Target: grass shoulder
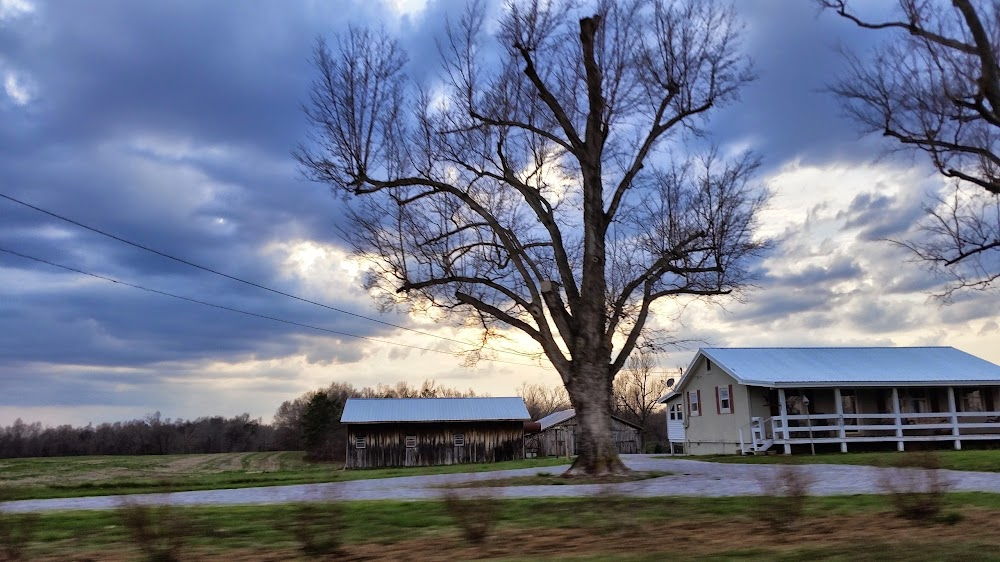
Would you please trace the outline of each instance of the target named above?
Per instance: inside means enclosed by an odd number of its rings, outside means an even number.
[[[565,459],[555,458],[533,459],[485,464],[464,464],[443,466],[358,470],[344,470],[340,463],[314,463],[305,461],[300,451],[263,453],[233,453],[206,455],[55,457],[0,460],[0,487],[7,500],[62,498],[152,493],[322,483],[421,475],[492,471],[523,468],[543,468],[568,464]]]
[[[682,457],[686,459],[723,463],[762,464],[837,464],[880,466],[896,466],[909,452],[891,452],[826,453],[814,455],[803,454],[791,455],[711,455],[688,457]],[[982,449],[978,450],[939,450],[935,452],[942,468],[952,470],[988,472],[1000,472],[1000,449]],[[677,458],[679,457],[659,456],[654,458]]]
[[[520,560],[547,559],[555,554],[572,559],[614,560],[703,559],[794,560],[806,558],[878,560],[997,559],[992,553],[1000,552],[1000,536],[982,531],[1000,517],[1000,494],[950,494],[947,499],[950,509],[961,515],[950,522],[914,522],[894,517],[885,496],[809,497],[799,525],[778,536],[762,527],[758,516],[765,503],[758,497],[718,498],[624,498],[620,497],[496,499],[495,524],[483,544],[469,544],[461,535],[458,522],[442,501],[425,500],[408,502],[376,501],[320,504],[341,522],[336,531],[347,555],[358,559],[385,560],[401,558],[451,560],[482,558]],[[299,556],[294,529],[299,505],[171,508],[169,516],[184,519],[183,553],[193,559],[227,557],[245,560],[295,559]],[[44,513],[35,517],[32,538],[22,547],[30,559],[58,559],[62,556],[134,560],[136,548],[118,511]],[[0,513],[0,525],[22,516]]]

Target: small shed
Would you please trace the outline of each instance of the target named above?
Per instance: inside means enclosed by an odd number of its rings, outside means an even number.
[[[577,426],[575,409],[568,409],[553,413],[538,420],[540,431],[537,436],[537,456],[548,456],[575,455],[577,447]],[[622,419],[616,416],[612,416],[612,434],[619,454],[632,454],[641,452],[641,426]]]
[[[507,461],[524,458],[523,439],[523,423],[530,418],[523,399],[518,397],[496,398],[413,398],[391,399],[348,399],[340,421],[347,427],[346,469],[442,465]]]

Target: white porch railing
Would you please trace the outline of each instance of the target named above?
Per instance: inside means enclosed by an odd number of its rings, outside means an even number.
[[[751,423],[744,426],[739,429],[740,444],[740,451],[744,454],[753,454],[765,451],[773,445],[774,441],[773,418],[751,417]]]
[[[848,444],[854,442],[896,442],[902,451],[904,442],[953,441],[956,449],[961,449],[961,441],[982,440],[1000,440],[1000,412],[949,412],[862,414],[785,414],[786,426],[782,417],[767,418],[759,423],[763,428],[769,422],[774,444],[789,445],[832,443]],[[743,445],[743,431],[741,427],[741,450]],[[754,451],[751,444],[749,451]]]

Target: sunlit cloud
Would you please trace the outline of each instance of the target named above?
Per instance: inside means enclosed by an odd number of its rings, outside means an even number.
[[[27,0],[0,0],[0,22],[10,21],[23,16],[29,15],[35,12],[35,5]]]
[[[5,74],[3,85],[6,95],[16,104],[20,106],[25,106],[32,102],[36,96],[36,90],[30,81],[21,75],[8,70]]]

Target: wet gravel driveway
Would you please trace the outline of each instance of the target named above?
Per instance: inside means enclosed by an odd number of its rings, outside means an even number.
[[[117,508],[125,500],[138,503],[168,503],[176,505],[227,505],[272,504],[330,499],[349,500],[407,500],[439,497],[449,484],[536,474],[540,472],[559,473],[568,466],[557,466],[492,472],[417,476],[331,483],[119,496],[32,500],[0,503],[0,509],[11,512],[34,512],[64,510]],[[715,463],[678,458],[658,459],[648,455],[623,455],[626,465],[635,470],[671,472],[668,476],[635,482],[611,485],[558,485],[468,489],[462,493],[489,493],[504,497],[570,497],[591,495],[612,489],[621,494],[646,497],[663,496],[736,496],[761,494],[761,482],[769,479],[781,466]],[[878,474],[885,469],[863,466],[814,464],[799,466],[814,481],[809,492],[814,495],[841,495],[879,493]],[[952,484],[953,491],[1000,492],[1000,473],[942,471]]]

